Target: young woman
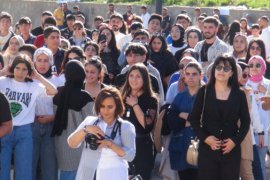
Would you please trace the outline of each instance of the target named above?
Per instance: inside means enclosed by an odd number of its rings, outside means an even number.
[[[224,39],[226,43],[230,46],[228,47],[232,47],[234,38],[236,34],[236,33],[240,33],[240,25],[239,21],[235,20],[235,21],[231,23],[227,34]]]
[[[186,33],[186,42],[189,48],[194,48],[198,42],[202,40],[202,34],[201,30],[193,26],[189,27],[188,28],[185,33]]]
[[[125,102],[126,110],[123,118],[126,119],[134,125],[136,130],[136,154],[135,158],[130,165],[130,169],[134,169],[135,172],[132,173],[140,174],[144,180],[150,180],[152,171],[154,166],[154,148],[153,141],[151,137],[151,133],[153,129],[157,114],[158,104],[157,99],[153,93],[147,68],[142,64],[139,63],[132,66],[128,72],[126,81],[123,87],[122,96]]]
[[[169,44],[168,47],[170,51],[174,56],[178,50],[179,51],[183,52],[186,48],[187,46],[185,42],[184,43],[185,30],[181,24],[174,24],[171,29],[171,32],[170,32],[172,39],[172,44]],[[181,53],[178,55],[181,56]]]
[[[264,77],[266,70],[266,66],[265,61],[262,57],[258,56],[252,56],[248,62],[249,68],[250,70],[249,75],[250,75],[249,79],[245,85],[253,90],[250,94],[252,101],[256,102],[254,107],[253,105],[252,108],[254,108],[258,109],[259,118],[262,125],[263,126],[261,130],[257,130],[254,132],[255,134],[256,143],[258,152],[260,157],[261,166],[264,178],[265,179],[266,178],[265,163],[265,159],[267,151],[268,141],[268,136],[263,134],[268,131],[267,130],[270,124],[270,120],[269,111],[267,111],[263,110],[262,105],[259,99],[265,95],[267,91],[267,87],[270,85],[270,81]]]
[[[135,145],[135,127],[129,122],[124,120],[119,117],[124,113],[124,105],[119,91],[115,88],[111,87],[107,87],[102,90],[96,99],[95,106],[95,110],[98,117],[89,116],[79,125],[75,132],[70,135],[68,139],[68,143],[71,148],[78,148],[83,141],[85,140],[82,154],[77,175],[76,180],[94,179],[99,180],[128,180],[128,166],[127,161],[131,162],[134,158],[136,150]],[[87,138],[90,134],[97,139],[104,137],[105,139],[101,140],[97,140],[97,150],[91,146],[87,149]]]
[[[92,58],[94,56],[99,56],[99,47],[97,43],[93,41],[90,41],[86,43],[84,48],[84,52],[87,60]]]
[[[238,61],[240,59],[244,59],[246,57],[247,51],[248,42],[247,41],[247,36],[243,34],[239,33],[237,34],[236,34],[233,40],[233,50],[232,54],[236,61]]]
[[[90,95],[92,98],[93,99],[95,100],[100,91],[106,86],[106,85],[102,83],[103,78],[104,74],[102,70],[102,64],[100,60],[100,58],[94,59],[94,58],[86,61],[85,65],[84,63],[84,68],[86,73],[86,77],[85,81],[84,88]]]
[[[14,154],[15,180],[25,179],[32,179],[33,171],[32,167],[33,159],[33,144],[32,125],[34,121],[35,117],[36,101],[38,97],[42,97],[47,95],[54,95],[57,93],[57,89],[47,80],[38,73],[35,68],[31,65],[31,61],[28,56],[17,56],[12,63],[10,69],[10,75],[6,77],[0,77],[0,91],[4,92],[9,101],[12,115],[13,119],[13,131],[8,135],[2,138],[1,139],[1,164],[0,179],[10,179],[10,173],[12,152]],[[37,79],[37,81],[33,81],[32,78]]]
[[[70,134],[75,131],[84,118],[89,115],[93,115],[93,100],[86,91],[83,90],[83,83],[85,79],[85,72],[82,63],[76,60],[70,60],[65,66],[65,77],[66,81],[64,86],[59,88],[59,92],[53,99],[53,104],[57,106],[53,126],[52,135],[55,141],[55,149],[58,166],[58,168],[60,171],[60,180],[75,180],[76,174],[78,168],[81,155],[83,147],[81,146],[76,149],[77,150],[70,149],[67,143],[67,139]]]
[[[73,26],[73,36],[70,38],[69,39],[71,45],[75,45],[80,47],[83,48],[84,48],[84,47],[87,42],[88,41],[92,40],[88,37],[87,36],[83,23],[79,21],[75,21],[74,25]]]
[[[37,98],[36,116],[35,121],[33,125],[33,179],[37,179],[36,173],[38,169],[38,163],[40,163],[41,177],[37,177],[43,179],[48,179],[57,180],[57,166],[55,152],[54,140],[51,136],[52,129],[54,117],[52,98],[52,96],[45,96]],[[52,75],[53,54],[50,49],[43,47],[38,49],[37,49],[34,55],[34,64],[37,71],[39,73],[56,87],[59,87],[61,83],[57,77]]]
[[[264,42],[260,39],[252,39],[249,43],[247,51],[246,62],[247,64],[249,60],[252,56],[258,55],[261,56],[265,61],[266,59],[266,51]],[[265,76],[268,79],[270,79],[270,63],[266,61],[266,67],[267,65]]]
[[[155,35],[153,35],[151,39],[149,44],[151,49],[150,56],[149,55],[150,63],[156,68],[157,68],[160,73],[160,74],[162,81],[164,90],[167,90],[168,82],[171,75],[172,74],[176,71],[177,71],[177,63],[173,55],[170,51],[167,50],[167,44],[164,38],[159,34]]]
[[[7,49],[3,55],[4,57],[4,62],[5,66],[10,65],[11,65],[16,56],[20,55],[19,54],[19,48],[25,44],[23,38],[21,36],[17,35],[16,35],[12,37],[11,36]]]
[[[184,91],[179,93],[175,98],[171,106],[171,110],[169,112],[167,117],[169,126],[172,131],[172,135],[170,143],[169,148],[171,167],[173,170],[177,170],[181,180],[197,180],[197,169],[194,167],[189,165],[186,161],[186,156],[189,144],[191,139],[196,137],[194,133],[187,118],[192,109],[195,98],[198,91],[201,85],[202,73],[201,65],[196,62],[191,62],[184,67],[185,81],[187,87]]]
[[[98,42],[100,50],[100,56],[102,60],[102,62],[106,65],[108,72],[110,80],[110,83],[113,83],[114,79],[116,76],[116,75],[120,73],[120,69],[121,69],[117,62],[118,56],[119,58],[120,52],[118,48],[117,47],[114,32],[110,29],[106,27],[101,30],[98,38]]]
[[[213,65],[211,72],[209,83],[199,90],[194,103],[192,111],[189,115],[188,120],[191,124],[195,133],[200,140],[199,148],[198,167],[198,180],[224,180],[226,179],[235,180],[239,179],[241,152],[240,144],[245,137],[249,129],[250,123],[250,117],[248,111],[248,107],[245,93],[239,88],[237,70],[235,61],[232,56],[224,55],[218,56]],[[238,124],[239,119],[241,124],[239,128]],[[201,122],[200,119],[201,115],[203,115]]]
[[[248,23],[246,18],[241,18],[240,20],[240,24],[241,32],[245,33],[247,36],[251,35],[251,31],[249,27],[248,28]]]

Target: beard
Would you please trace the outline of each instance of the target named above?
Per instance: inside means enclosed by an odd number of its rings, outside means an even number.
[[[112,26],[113,31],[116,31],[114,32],[118,31],[119,31],[119,30],[118,26]]]
[[[217,35],[214,33],[213,34],[207,33],[207,36],[205,33],[203,34],[205,39],[211,39]]]

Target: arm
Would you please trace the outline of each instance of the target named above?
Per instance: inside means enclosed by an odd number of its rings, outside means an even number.
[[[33,69],[33,77],[39,81],[45,86],[47,94],[49,95],[53,95],[57,94],[57,90],[52,83],[51,83],[45,78],[36,71],[36,69]]]
[[[0,138],[1,138],[8,134],[12,131],[12,118],[10,110],[9,102],[8,101],[5,97],[5,96],[0,93]]]
[[[260,99],[262,102],[262,108],[265,110],[270,110],[270,96],[265,96]]]
[[[1,138],[8,134],[12,132],[12,127],[13,127],[11,118],[9,121],[4,122],[0,124],[0,138]]]

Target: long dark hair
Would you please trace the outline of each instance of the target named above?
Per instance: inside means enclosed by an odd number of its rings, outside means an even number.
[[[100,41],[100,37],[102,33],[105,29],[109,31],[110,32],[112,37],[111,38],[110,42],[108,44],[108,48],[111,50],[112,54],[119,54],[119,49],[117,47],[116,41],[114,33],[110,28],[106,27],[101,30],[100,31],[98,38],[98,42]]]
[[[240,22],[236,20],[233,22],[232,22],[229,28],[227,35],[226,34],[225,39],[228,43],[229,42],[230,45],[233,45],[233,40],[235,36],[236,33],[239,32],[240,32]]]
[[[260,48],[261,48],[261,53],[260,55],[265,61],[266,57],[266,51],[264,42],[260,39],[252,39],[249,43],[247,50],[246,61],[244,62],[248,63],[249,59],[251,58],[250,51],[251,47],[253,43],[257,43]]]
[[[149,41],[149,45],[152,51],[152,49],[151,45],[152,45],[154,39],[159,38],[157,39],[161,40],[162,44],[161,48],[159,52],[161,52],[161,53],[166,51],[168,47],[167,48],[167,43],[165,39],[161,34],[157,33],[158,34],[154,34],[151,38],[150,43]]]
[[[129,82],[129,77],[131,72],[135,70],[138,70],[140,73],[142,77],[143,81],[142,91],[149,96],[151,96],[155,97],[154,93],[152,89],[152,86],[149,74],[147,69],[145,65],[141,63],[136,63],[138,64],[132,65],[127,74],[126,80],[123,86],[122,91],[122,95],[123,99],[130,95],[132,89],[131,88]]]
[[[223,54],[223,55],[218,56],[214,62],[214,63],[212,67],[211,72],[210,79],[207,85],[213,87],[215,84],[216,80],[215,76],[215,72],[216,66],[217,66],[221,63],[223,63],[225,65],[230,65],[232,69],[233,70],[231,70],[233,74],[232,75],[229,79],[228,84],[229,87],[234,88],[239,88],[238,75],[237,68],[235,60],[232,56],[227,54]]]
[[[26,68],[27,66],[28,73],[28,77],[25,78],[25,82],[33,82],[33,81],[30,77],[33,71],[32,69],[31,60],[29,57],[30,56],[24,55],[20,55],[16,57],[15,58],[13,61],[9,70],[11,74],[12,75],[8,75],[9,78],[14,78],[14,70],[18,64],[25,64]]]

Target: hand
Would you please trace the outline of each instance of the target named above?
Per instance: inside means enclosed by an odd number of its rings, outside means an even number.
[[[190,127],[191,125],[189,121],[186,121],[185,126],[186,127]]]
[[[181,112],[180,114],[179,112],[179,117],[184,119],[187,120],[189,115],[189,113]]]
[[[98,43],[100,49],[98,50],[103,51],[104,50],[107,45],[107,44],[106,40],[102,41]]]
[[[186,87],[184,81],[184,76],[182,75],[180,79],[179,77],[178,84],[178,88],[179,92],[185,91],[184,90]]]
[[[262,84],[259,84],[258,87],[258,91],[264,94],[266,94],[267,90]]]
[[[263,96],[265,97],[261,97],[260,100],[267,104],[270,104],[270,96]]]
[[[32,65],[32,71],[31,78],[33,79],[37,79],[38,80],[40,76],[40,75],[34,67]]]
[[[98,137],[99,138],[101,138],[105,136],[105,133],[97,126],[91,125],[86,126],[85,128],[87,132],[92,134]]]
[[[54,116],[52,115],[39,115],[41,116],[37,116],[36,119],[39,123],[44,124],[46,124],[53,121],[54,120]]]
[[[264,145],[264,135],[259,135],[259,142],[258,146],[261,147],[265,146]]]
[[[223,143],[222,148],[223,154],[227,154],[230,153],[231,150],[235,147],[235,143],[229,138],[224,140],[223,139]]]
[[[205,139],[205,143],[209,145],[211,148],[211,149],[215,151],[215,150],[219,150],[221,146],[221,141],[217,138],[214,136],[209,136]]]
[[[107,148],[110,148],[111,147],[113,143],[109,140],[103,139],[105,140],[98,140],[97,143],[99,144],[99,148],[105,148],[103,147]]]
[[[0,72],[0,76],[6,76],[11,74],[10,71],[10,69],[11,65],[8,65],[4,67]]]
[[[132,107],[136,104],[138,104],[138,98],[136,96],[132,95],[128,96],[127,95],[126,99],[125,99],[127,104]]]

